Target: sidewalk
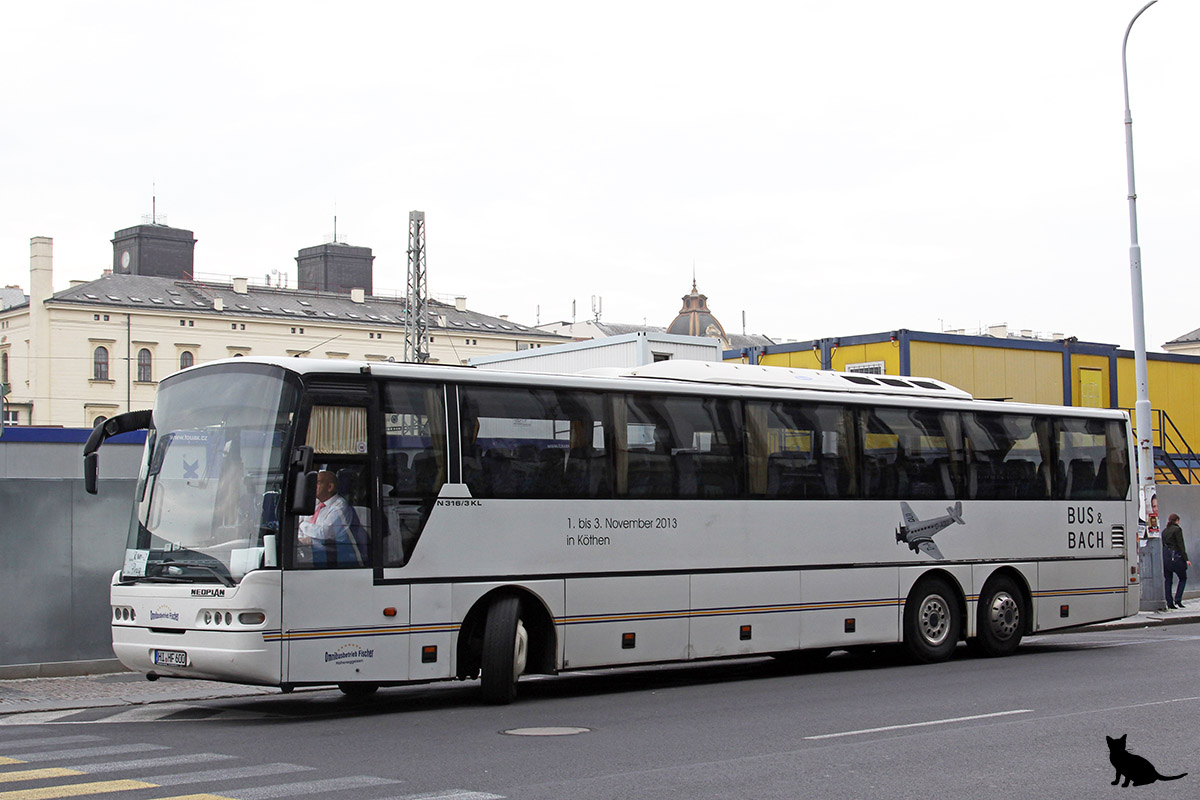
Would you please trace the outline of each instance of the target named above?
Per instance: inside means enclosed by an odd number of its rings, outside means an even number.
[[[194,680],[164,679],[150,682],[141,674],[121,672],[108,674],[67,677],[0,680],[0,717],[28,712],[138,705],[171,702],[196,701],[247,696],[279,694],[279,689]],[[1151,627],[1200,622],[1200,600],[1192,598],[1184,609],[1159,612],[1141,612],[1135,616],[1116,621],[1051,632],[1068,634]]]

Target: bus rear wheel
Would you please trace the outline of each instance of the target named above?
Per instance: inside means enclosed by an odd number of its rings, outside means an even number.
[[[520,598],[513,596],[497,598],[488,609],[483,639],[480,677],[482,694],[485,701],[492,704],[510,704],[516,697],[516,682],[525,669],[528,653],[528,635],[520,616]]]
[[[1011,577],[1000,576],[986,585],[977,605],[977,630],[976,649],[983,654],[992,657],[1010,655],[1017,649],[1024,631],[1024,595]]]
[[[904,620],[904,644],[907,651],[915,660],[924,663],[944,661],[950,657],[957,645],[962,625],[954,590],[945,579],[935,577],[922,579],[910,593],[905,605]]]

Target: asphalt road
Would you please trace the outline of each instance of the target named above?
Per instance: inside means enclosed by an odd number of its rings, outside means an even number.
[[[386,689],[367,699],[351,700],[331,691],[119,709],[91,709],[42,724],[0,726],[0,800],[36,800],[99,793],[114,800],[137,800],[204,795],[250,800],[297,796],[351,800],[418,798],[563,800],[685,798],[1091,798],[1103,793],[1136,792],[1140,798],[1200,796],[1200,741],[1194,722],[1200,707],[1200,624],[1032,637],[1013,658],[993,660],[974,657],[964,650],[944,665],[910,666],[894,651],[865,655],[836,654],[811,670],[790,670],[768,659],[580,674],[522,681],[518,703],[505,707],[482,706],[472,683]],[[1124,790],[1113,786],[1105,735],[1127,735],[1130,749],[1151,760],[1161,774],[1192,773],[1181,780]],[[505,731],[529,728],[585,729],[561,735],[514,735]]]

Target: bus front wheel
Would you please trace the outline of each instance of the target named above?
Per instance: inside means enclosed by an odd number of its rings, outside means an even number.
[[[482,693],[485,701],[494,704],[507,704],[514,701],[516,694],[516,684],[526,665],[528,650],[528,635],[520,616],[520,599],[514,596],[506,596],[498,599],[492,603],[488,610],[483,639],[480,677]]]
[[[943,578],[927,578],[918,583],[909,595],[905,605],[904,620],[904,644],[909,654],[919,662],[932,663],[948,659],[957,645],[961,630],[962,623],[953,589]]]
[[[1022,592],[1010,577],[1000,576],[987,584],[978,602],[976,650],[988,656],[1006,656],[1012,654],[1018,646],[1023,635],[1024,621],[1022,614],[1024,604]]]

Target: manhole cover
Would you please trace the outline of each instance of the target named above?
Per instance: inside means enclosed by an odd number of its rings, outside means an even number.
[[[564,736],[590,732],[590,728],[580,727],[558,726],[560,727],[532,727],[508,729],[503,731],[503,734],[519,736]]]

